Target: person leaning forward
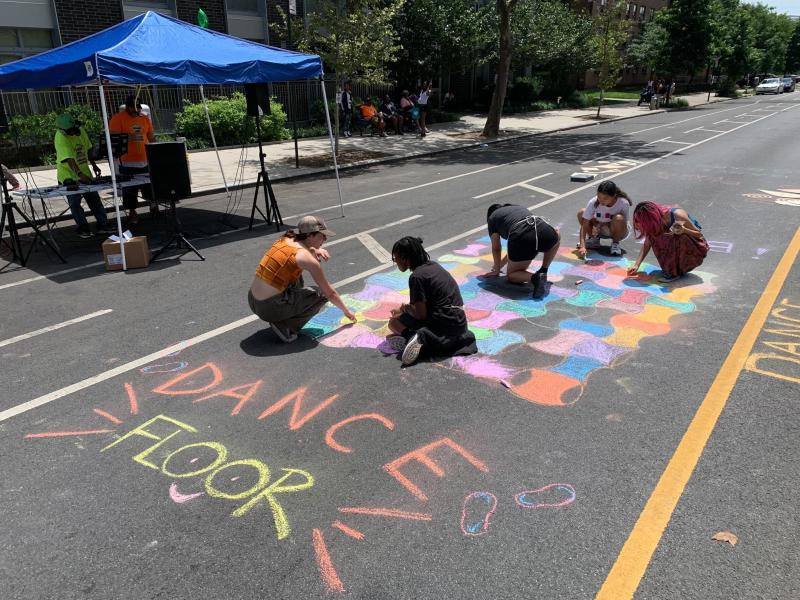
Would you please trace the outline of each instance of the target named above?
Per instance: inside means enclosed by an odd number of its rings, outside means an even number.
[[[90,161],[95,176],[99,176],[101,171],[94,161],[90,159],[88,154],[91,144],[87,133],[69,113],[61,113],[56,119],[56,131],[54,139],[57,167],[57,177],[59,185],[67,185],[92,182],[92,174],[89,170]],[[97,223],[98,234],[110,230],[105,209],[97,192],[85,192],[74,194],[65,194],[72,215],[77,225],[76,233],[83,238],[91,237],[88,223],[81,204],[81,198],[85,199]]]
[[[120,174],[125,175],[145,174],[149,172],[145,143],[156,141],[151,121],[147,116],[141,113],[141,104],[134,95],[129,95],[125,102],[125,110],[118,112],[109,120],[109,133],[128,134],[127,152],[119,158],[120,168]],[[136,211],[139,189],[145,199],[152,200],[150,186],[127,186],[122,190],[123,208],[128,211],[128,223],[134,226],[138,221],[138,215]]]
[[[350,321],[355,322],[356,317],[344,304],[340,296],[327,280],[319,261],[329,260],[329,253],[321,247],[332,233],[321,218],[313,216],[305,216],[298,221],[297,232],[288,231],[269,248],[260,261],[248,294],[248,303],[253,313],[269,324],[277,337],[284,342],[291,342],[297,339],[300,329],[330,301],[341,310]],[[304,270],[309,273],[319,288],[305,287],[303,279]]]

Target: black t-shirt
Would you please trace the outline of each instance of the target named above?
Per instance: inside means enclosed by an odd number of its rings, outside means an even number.
[[[467,327],[467,321],[463,306],[463,301],[458,285],[453,277],[440,265],[433,261],[429,261],[414,269],[409,278],[410,304],[425,301],[427,309],[426,325],[436,333],[444,335],[457,335],[466,331]]]
[[[488,230],[490,235],[497,233],[504,239],[508,239],[511,230],[514,225],[533,215],[525,207],[514,205],[501,207],[495,210],[488,219]]]

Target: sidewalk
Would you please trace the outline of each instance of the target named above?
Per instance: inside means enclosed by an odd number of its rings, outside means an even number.
[[[501,121],[502,136],[493,140],[478,138],[485,122],[485,115],[466,115],[458,122],[431,125],[431,133],[422,139],[410,133],[403,136],[376,137],[354,135],[350,138],[340,138],[339,168],[373,164],[436,153],[521,137],[654,114],[664,110],[652,111],[645,104],[638,108],[635,101],[602,107],[600,121],[595,120],[596,109],[568,109],[516,114],[503,117]],[[301,168],[295,168],[294,140],[268,144],[264,146],[269,174],[272,182],[333,171],[329,138],[300,139],[298,143]],[[228,187],[254,185],[259,168],[258,147],[220,149],[220,157]],[[226,190],[214,150],[204,150],[189,153],[193,195],[199,195],[220,192]],[[44,187],[56,184],[56,169],[45,169],[31,173],[36,186]],[[706,104],[707,93],[678,96],[688,100],[690,107]],[[712,97],[711,103],[727,99]],[[100,165],[107,175],[107,165]]]

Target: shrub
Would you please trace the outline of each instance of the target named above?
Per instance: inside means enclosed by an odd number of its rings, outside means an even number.
[[[206,100],[210,117],[218,147],[257,142],[255,121],[247,116],[245,95],[238,92],[229,98],[218,98]],[[212,144],[204,106],[186,101],[184,110],[176,114],[176,127],[178,134],[186,138],[189,148],[207,147]],[[291,138],[290,133],[285,127],[286,115],[281,104],[273,97],[270,104],[271,114],[260,117],[262,141],[272,141]]]
[[[717,92],[718,96],[727,97],[738,97],[736,84],[731,78],[725,78],[720,81],[719,88]]]
[[[578,91],[572,91],[566,98],[564,101],[565,105],[571,108],[576,108],[580,109],[587,108],[593,104],[592,98],[586,94]]]
[[[458,114],[438,109],[431,108],[428,112],[427,123],[438,123],[451,122],[458,121],[460,118]]]
[[[506,100],[508,104],[516,106],[521,105],[527,105],[539,98],[545,86],[545,82],[542,78],[534,76],[529,76],[525,77],[517,77],[514,81],[507,89]]]
[[[690,105],[687,100],[683,98],[674,98],[668,103],[664,105],[666,108],[686,108]]]

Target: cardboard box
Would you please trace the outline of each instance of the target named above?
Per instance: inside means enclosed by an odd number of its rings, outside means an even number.
[[[150,252],[146,236],[136,236],[129,239],[125,242],[125,253],[127,269],[147,267],[150,261]],[[119,241],[108,239],[102,243],[105,266],[107,271],[115,271],[122,270],[122,256]]]

